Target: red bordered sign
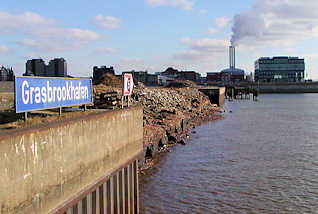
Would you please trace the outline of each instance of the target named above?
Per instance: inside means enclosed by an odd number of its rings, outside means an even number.
[[[124,96],[128,96],[132,94],[134,82],[133,83],[133,78],[132,74],[125,73],[123,77],[123,94]]]

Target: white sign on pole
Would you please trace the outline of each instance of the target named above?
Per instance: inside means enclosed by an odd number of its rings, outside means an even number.
[[[130,96],[132,93],[134,84],[132,74],[126,73],[125,73],[123,77],[123,96]]]

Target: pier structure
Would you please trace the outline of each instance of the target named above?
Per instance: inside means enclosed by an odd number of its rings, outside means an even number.
[[[211,104],[215,104],[220,107],[222,107],[224,105],[225,101],[225,87],[206,87],[202,88],[199,88],[199,91],[203,93],[209,97]]]

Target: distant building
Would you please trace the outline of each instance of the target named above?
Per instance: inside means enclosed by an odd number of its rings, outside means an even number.
[[[221,71],[221,81],[226,84],[227,83],[238,83],[245,80],[245,74],[244,70],[236,68],[228,68],[230,69],[225,69]]]
[[[0,69],[0,81],[14,81],[15,77],[14,73],[12,68],[5,68],[3,65]]]
[[[200,82],[200,77],[202,76],[198,73],[194,71],[182,71],[180,72],[179,73],[179,79],[185,80],[189,80],[195,82]]]
[[[207,74],[206,81],[209,82],[221,82],[221,73],[219,72],[208,72]]]
[[[246,76],[246,80],[249,82],[253,82],[253,73],[250,73],[250,74]]]
[[[52,60],[51,59],[47,67],[46,65],[46,76],[51,77],[66,77],[67,75],[67,64],[65,59],[63,58],[56,58]]]
[[[26,72],[22,75],[27,76],[34,76],[53,77],[67,77],[67,64],[65,59],[63,58],[56,58],[52,60],[51,60],[47,66],[44,61],[41,59],[36,59],[28,60],[26,64]]]
[[[160,74],[163,76],[175,79],[178,78],[179,72],[178,70],[171,67],[168,68],[163,72]]]
[[[115,75],[115,72],[113,67],[109,67],[103,66],[99,67],[95,66],[93,68],[93,83],[97,82],[99,79],[107,73],[109,73]]]
[[[178,71],[178,70],[171,67],[170,67],[165,70],[165,71],[161,73],[161,76],[163,76],[167,77],[171,79],[186,80],[188,80],[199,83],[200,81],[201,83],[201,75],[198,73],[194,71]]]
[[[148,71],[137,71],[131,70],[133,71],[123,72],[124,73],[130,73],[134,76],[133,77],[135,83],[140,82],[141,82],[146,85],[152,86],[156,86],[159,85],[159,75],[155,74],[149,74]]]
[[[278,56],[280,57],[262,57],[255,61],[255,75],[254,77],[255,81],[264,82],[303,82],[304,80],[305,65],[304,60],[297,57]]]
[[[221,78],[221,81],[225,84],[229,84],[238,83],[245,80],[245,71],[242,69],[236,68],[236,61],[235,48],[234,46],[230,46],[229,49],[229,68],[222,70],[220,74]]]
[[[26,64],[26,71],[24,75],[25,76],[45,76],[46,72],[46,67],[45,62],[41,59],[31,59],[33,60],[28,60]]]

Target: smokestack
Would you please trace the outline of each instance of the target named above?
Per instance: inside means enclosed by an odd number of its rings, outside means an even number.
[[[235,69],[236,60],[235,47],[234,45],[233,47],[233,68]]]
[[[232,46],[230,46],[229,49],[229,66],[231,69],[232,63]]]
[[[235,67],[236,60],[235,57],[235,47],[231,45],[229,48],[229,62],[230,68],[234,69]]]

